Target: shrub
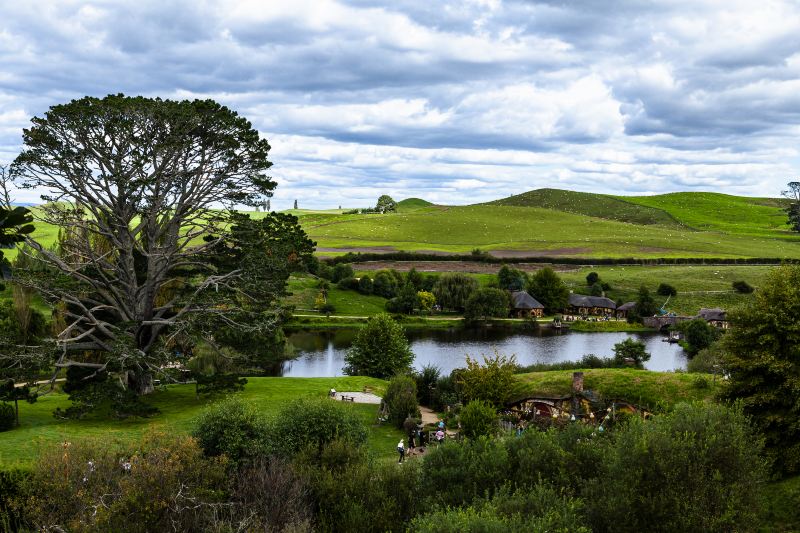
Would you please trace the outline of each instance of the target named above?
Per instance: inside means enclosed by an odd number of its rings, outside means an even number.
[[[499,417],[495,408],[487,402],[479,400],[475,400],[468,403],[461,411],[459,417],[461,428],[461,433],[466,437],[472,439],[482,436],[491,436],[497,433]]]
[[[732,284],[733,289],[739,293],[746,294],[752,293],[754,290],[754,288],[746,282],[742,280],[743,281],[734,281]]]
[[[660,283],[657,289],[656,293],[661,296],[677,296],[677,291],[674,286],[664,283]]]
[[[416,384],[417,394],[420,404],[429,407],[433,406],[437,383],[440,377],[441,371],[439,367],[430,364],[423,366],[421,371],[413,373]]]
[[[419,302],[417,292],[411,284],[404,284],[399,291],[397,297],[390,299],[386,304],[386,310],[392,313],[409,314],[413,313],[414,309],[418,306]]]
[[[586,282],[587,286],[591,286],[595,284],[599,281],[600,281],[600,277],[598,273],[596,272],[590,272],[586,277]]]
[[[390,422],[398,428],[403,428],[403,422],[409,417],[419,417],[419,411],[417,397],[417,389],[415,381],[412,377],[405,375],[396,375],[390,381],[384,399],[388,413]]]
[[[367,275],[363,275],[358,282],[358,291],[362,294],[369,295],[373,293],[373,282],[371,278]]]
[[[290,402],[278,413],[272,425],[270,448],[277,454],[290,457],[303,450],[307,449],[315,457],[319,457],[326,445],[335,440],[347,441],[352,446],[361,446],[367,439],[367,429],[356,411],[349,406],[326,398],[302,398]]]
[[[479,285],[476,279],[465,274],[459,273],[447,273],[441,275],[436,281],[432,289],[437,301],[442,308],[458,311],[463,311],[471,294],[478,289]]]
[[[624,365],[627,360],[632,360],[637,367],[641,367],[643,363],[649,360],[651,356],[646,350],[646,346],[643,342],[634,340],[631,338],[626,338],[625,340],[614,345],[614,359],[617,364]]]
[[[596,283],[590,286],[590,295],[593,296],[602,296],[603,294],[603,289],[601,284],[600,283]]]
[[[469,504],[476,498],[493,494],[494,490],[510,477],[511,472],[508,453],[502,439],[490,439],[482,436],[476,439],[458,442],[448,441],[441,445],[430,448],[422,466],[421,490],[432,504],[455,506]]]
[[[396,296],[398,288],[398,283],[394,276],[389,271],[379,271],[375,276],[373,282],[373,293],[388,299]]]
[[[14,407],[10,404],[3,402],[0,405],[0,432],[9,430],[13,428],[15,424],[16,420]]]
[[[207,456],[218,456],[224,454],[234,463],[253,458],[267,453],[269,437],[269,429],[267,421],[253,409],[246,405],[239,399],[234,397],[222,401],[203,411],[197,418],[194,423],[193,435]]]
[[[695,356],[699,351],[710,347],[719,337],[721,333],[718,329],[711,325],[701,318],[696,319],[678,324],[675,329],[684,332],[684,339],[679,343],[690,358]]]
[[[227,485],[225,460],[218,458],[206,458],[196,440],[188,436],[151,433],[139,444],[124,449],[106,440],[84,440],[47,447],[34,464],[24,498],[20,501],[23,513],[32,530],[57,529],[71,531],[201,531],[211,529],[215,520],[214,509]]]
[[[494,357],[483,357],[484,361],[483,366],[476,360],[466,357],[467,368],[459,371],[457,375],[457,384],[461,395],[465,401],[483,400],[497,407],[502,407],[511,392],[516,364],[514,357],[508,358],[496,352]]]
[[[329,316],[335,313],[336,309],[334,305],[333,304],[328,302],[321,306],[319,310],[321,310],[319,311],[327,316]]]
[[[317,274],[319,277],[329,281],[332,281],[334,277],[334,269],[328,264],[323,262],[318,265]]]
[[[765,464],[759,455],[762,449],[762,441],[751,428],[740,408],[729,408],[721,405],[679,404],[672,413],[647,421],[635,418],[616,432],[613,446],[606,455],[606,474],[588,483],[584,494],[589,520],[594,531],[638,532],[643,531],[749,531],[755,526],[756,511],[760,487],[764,480]]]
[[[349,278],[353,278],[355,274],[353,269],[350,264],[341,263],[337,263],[333,268],[333,272],[331,280],[335,283],[339,282],[343,279]]]
[[[376,377],[385,379],[398,373],[407,372],[410,368],[414,357],[409,347],[403,328],[387,314],[379,314],[370,318],[366,325],[359,329],[351,347],[345,357],[346,366],[344,370],[347,375],[360,375]]]
[[[339,289],[346,290],[359,290],[359,280],[353,277],[346,277],[338,281],[337,286]]]
[[[430,313],[436,303],[436,299],[434,295],[430,292],[424,291],[418,291],[417,294],[417,302],[421,311],[425,313]]]
[[[693,373],[719,373],[722,367],[723,355],[721,350],[717,343],[710,347],[699,351],[695,356],[690,359],[687,364],[687,371]]]

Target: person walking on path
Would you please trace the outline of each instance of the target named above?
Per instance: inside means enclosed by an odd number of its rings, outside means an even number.
[[[403,439],[401,439],[398,444],[397,448],[399,455],[399,459],[398,463],[403,463],[405,454],[405,448],[404,444]]]

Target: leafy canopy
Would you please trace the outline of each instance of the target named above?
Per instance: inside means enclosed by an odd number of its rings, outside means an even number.
[[[365,326],[359,330],[351,347],[345,357],[346,366],[344,370],[347,375],[360,375],[381,378],[387,378],[399,373],[405,373],[409,371],[414,358],[402,327],[387,314],[382,313],[370,318]]]

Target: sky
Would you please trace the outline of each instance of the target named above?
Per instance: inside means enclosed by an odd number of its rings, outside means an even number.
[[[271,208],[288,209],[296,198],[300,208],[365,207],[385,193],[397,198],[420,197],[440,204],[470,204],[546,187],[616,194],[648,194],[697,190],[756,196],[778,196],[788,181],[800,179],[800,4],[795,1],[589,1],[549,2],[484,0],[303,1],[123,0],[95,1],[0,0],[0,163],[9,163],[21,149],[22,129],[51,106],[87,95],[120,93],[178,99],[213,98],[248,118],[271,144],[272,176],[278,183]],[[37,201],[36,191],[19,191],[18,201]]]

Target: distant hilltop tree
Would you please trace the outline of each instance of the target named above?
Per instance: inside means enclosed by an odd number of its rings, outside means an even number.
[[[298,209],[298,202],[296,198],[294,201],[294,209]]]
[[[781,193],[783,196],[790,200],[790,203],[786,210],[788,217],[788,223],[793,231],[800,232],[800,182],[794,181],[787,184],[788,189]]]
[[[376,211],[382,213],[391,212],[395,212],[397,209],[397,204],[390,196],[386,195],[381,195],[378,200],[376,207]]]

